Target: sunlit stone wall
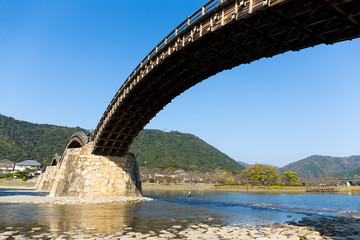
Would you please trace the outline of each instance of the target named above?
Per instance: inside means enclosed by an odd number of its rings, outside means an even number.
[[[39,191],[50,191],[54,183],[57,172],[57,171],[59,168],[58,164],[57,166],[48,166],[45,171],[45,172],[40,175],[35,186],[35,188]]]
[[[87,197],[100,196],[142,196],[142,191],[141,182],[137,160],[134,154],[130,153],[127,153],[122,157],[100,156],[91,154],[92,142],[91,142],[81,148],[75,148],[67,149],[64,153],[64,157],[58,170],[57,170],[55,179],[50,191],[50,196],[83,196]]]

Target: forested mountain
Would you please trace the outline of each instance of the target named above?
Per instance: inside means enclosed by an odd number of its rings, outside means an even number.
[[[208,171],[212,171],[217,168],[224,170],[239,170],[244,169],[244,167],[226,155],[197,137],[191,134],[186,134],[175,131],[167,132],[156,130],[151,130],[145,129],[138,136],[130,147],[130,151],[136,153],[140,166],[144,166],[146,165],[151,168],[158,168],[165,169],[168,167],[172,167],[179,169],[204,172]]]
[[[4,116],[0,114],[0,160],[8,159],[14,162],[18,162],[26,160],[35,160],[45,165],[50,163],[52,157],[55,153],[62,154],[65,146],[71,135],[77,131],[85,131],[80,128],[73,128],[44,124],[35,124],[24,121],[16,120],[13,118]]]
[[[158,168],[165,169],[168,167],[180,168],[185,170],[212,171],[217,168],[224,170],[239,170],[244,168],[232,159],[193,135],[176,132],[164,132],[157,130],[143,130],[131,145],[130,150],[137,155],[140,165],[144,166],[146,161],[148,168]],[[35,124],[23,121],[16,120],[13,118],[4,116],[0,114],[0,160],[8,159],[14,162],[18,162],[30,159],[35,160],[46,165],[50,163],[52,157],[55,153],[62,154],[65,146],[71,135],[77,131],[85,131],[84,129],[78,128],[73,128],[44,124]]]
[[[322,178],[324,173],[328,177],[346,177],[355,175],[356,173],[360,173],[360,156],[340,157],[321,156],[317,155],[314,155],[309,157],[289,164],[280,169],[281,172],[287,171],[289,170],[297,172],[299,177],[312,178]]]
[[[351,171],[348,175],[350,177],[357,176],[355,175],[360,176],[360,167],[356,169]]]

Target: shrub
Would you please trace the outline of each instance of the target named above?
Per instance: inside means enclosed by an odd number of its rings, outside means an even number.
[[[234,178],[230,177],[226,179],[226,183],[229,184],[234,184]]]
[[[273,190],[280,190],[280,186],[278,185],[271,185],[273,186],[268,186],[268,189]]]
[[[7,173],[6,176],[6,178],[11,179],[13,178],[13,174],[11,173]]]
[[[297,175],[297,173],[292,171],[287,171],[283,173],[283,180],[287,185],[292,184],[296,184],[294,183],[298,182],[299,178]]]

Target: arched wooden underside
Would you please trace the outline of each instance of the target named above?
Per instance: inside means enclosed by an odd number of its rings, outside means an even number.
[[[320,44],[332,44],[336,42],[353,39],[360,36],[360,0],[247,0],[243,1],[233,0],[211,0],[182,23],[151,51],[133,72],[112,100],[101,119],[94,133],[93,154],[120,156],[124,154],[140,131],[158,112],[174,98],[197,83],[219,72],[243,64],[289,51],[295,51]]]

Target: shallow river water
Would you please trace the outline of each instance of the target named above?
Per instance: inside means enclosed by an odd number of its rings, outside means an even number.
[[[159,231],[175,225],[179,225],[185,228],[192,223],[203,223],[223,225],[240,224],[263,224],[284,223],[288,221],[296,221],[309,216],[333,217],[342,216],[360,216],[360,195],[346,194],[321,194],[299,193],[295,194],[285,193],[248,193],[201,191],[193,191],[191,199],[187,197],[187,191],[171,190],[145,190],[144,195],[155,199],[154,201],[135,203],[122,203],[83,205],[69,205],[0,203],[0,229],[22,226],[23,232],[35,227],[40,227],[45,230],[55,229],[61,232],[73,231],[78,228],[93,230],[97,232],[106,232],[110,233],[119,231],[129,227],[138,232]]]

